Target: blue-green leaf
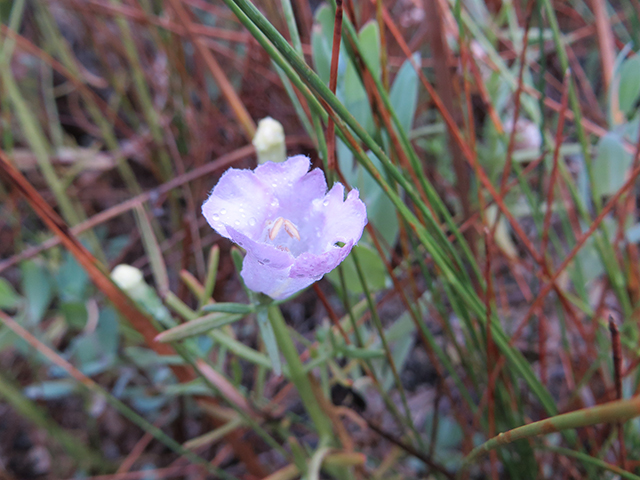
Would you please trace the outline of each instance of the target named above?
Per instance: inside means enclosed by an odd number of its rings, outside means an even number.
[[[261,333],[262,338],[273,368],[274,374],[278,376],[282,374],[282,367],[280,359],[278,346],[273,328],[268,318],[268,312],[267,308],[260,308],[257,313],[257,323]]]
[[[381,75],[380,50],[380,36],[378,24],[376,21],[370,20],[362,27],[358,35],[361,48],[360,52],[372,70],[372,75],[379,79]]]
[[[627,152],[624,146],[622,137],[618,134],[614,132],[609,132],[601,138],[598,144],[598,153],[592,164],[593,173],[593,177],[597,190],[600,195],[611,195],[618,191],[624,183],[627,174],[632,162],[632,158],[631,154]]]
[[[418,78],[417,74],[409,60],[406,59],[394,80],[389,95],[391,104],[397,115],[400,123],[405,132],[409,134],[411,129],[416,110],[418,97]],[[420,64],[421,58],[420,53],[414,53],[413,60]]]
[[[629,116],[635,111],[637,102],[640,97],[640,56],[636,55],[624,61],[620,70],[620,78],[618,95],[619,103],[619,108]]]
[[[19,305],[21,298],[6,279],[0,278],[0,308],[7,309],[15,309]]]
[[[27,314],[29,323],[38,324],[42,319],[52,299],[52,287],[49,273],[45,267],[34,261],[26,261],[21,264],[22,278],[22,290],[26,298],[27,304]]]

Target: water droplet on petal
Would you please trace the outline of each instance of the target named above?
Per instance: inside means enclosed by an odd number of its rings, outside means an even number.
[[[271,202],[271,206],[274,207],[275,207],[279,206],[279,202],[278,199],[274,198]]]
[[[326,198],[323,202],[323,206],[325,206],[325,207],[329,205],[329,200],[327,199]]]
[[[234,225],[238,226],[240,225],[240,221],[238,220],[237,219],[234,223]]]
[[[248,222],[250,226],[254,226],[256,223],[256,219],[253,217],[251,217]]]
[[[227,213],[226,208],[225,210],[224,208],[220,210],[220,215],[225,215]]]
[[[219,218],[219,214],[215,213],[212,215],[212,219],[215,221],[217,221]]]

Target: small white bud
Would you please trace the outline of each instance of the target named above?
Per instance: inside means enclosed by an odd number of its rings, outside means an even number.
[[[144,279],[142,272],[138,269],[132,266],[124,264],[120,264],[115,267],[111,275],[112,280],[122,289],[126,291],[140,284]]]
[[[257,153],[259,165],[269,161],[279,163],[284,162],[286,158],[285,136],[283,127],[280,122],[270,117],[266,117],[258,122],[258,129],[252,141]]]
[[[124,291],[132,298],[137,301],[144,299],[150,289],[150,287],[145,283],[143,273],[138,269],[132,266],[124,264],[120,264],[114,268],[111,274],[112,280]]]

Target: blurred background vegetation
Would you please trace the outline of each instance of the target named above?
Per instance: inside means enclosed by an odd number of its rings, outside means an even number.
[[[640,8],[635,0],[350,0],[325,3],[301,0],[0,0],[0,479],[327,478],[514,478],[640,478],[639,368],[640,241],[639,190]],[[267,116],[283,124],[288,155],[306,154],[330,179],[360,190],[370,222],[360,243],[341,266],[301,294],[267,310],[242,284],[238,271],[243,252],[209,228],[200,212],[201,204],[226,168],[254,168],[256,124]]]

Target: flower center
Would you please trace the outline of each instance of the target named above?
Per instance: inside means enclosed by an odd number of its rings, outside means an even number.
[[[278,217],[273,222],[269,221],[266,224],[265,232],[268,240],[274,243],[279,250],[289,251],[295,242],[299,242],[301,239],[298,229],[291,221],[282,217]],[[280,235],[280,238],[277,238],[282,231],[287,235]]]
[[[274,222],[270,229],[269,234],[269,239],[273,241],[277,236],[281,229],[284,228],[284,231],[293,239],[300,241],[300,236],[298,231],[294,224],[289,220],[282,217],[278,217]]]

